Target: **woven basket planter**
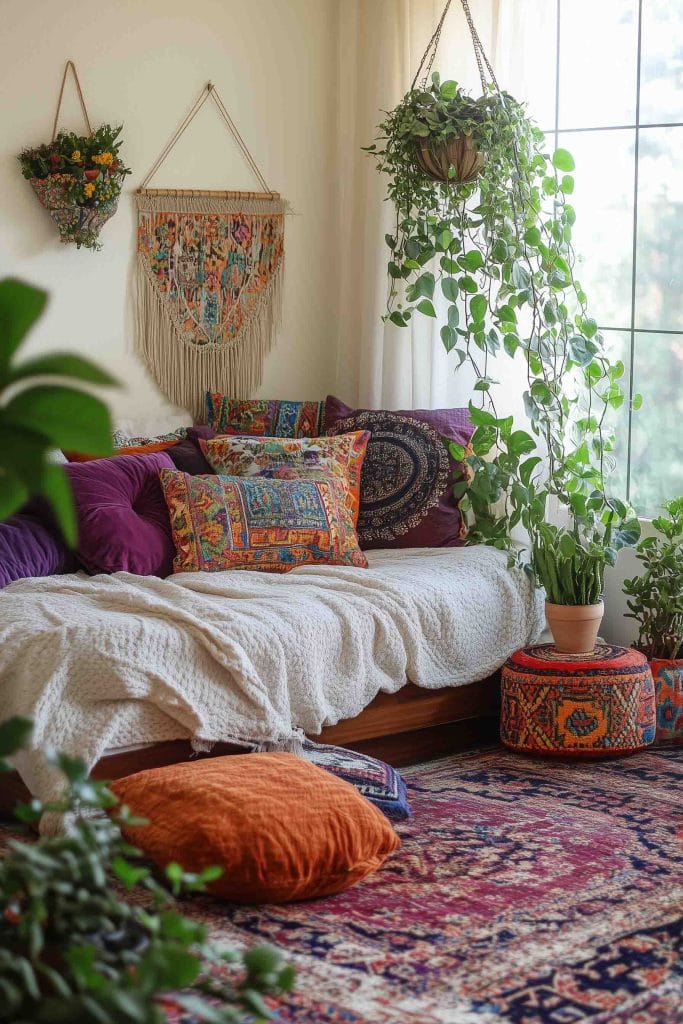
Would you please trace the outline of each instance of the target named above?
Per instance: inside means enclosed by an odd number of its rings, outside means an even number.
[[[40,179],[31,177],[30,182],[40,203],[48,212],[58,228],[61,242],[67,244],[75,244],[79,248],[83,245],[93,248],[97,248],[97,238],[104,224],[110,219],[117,209],[118,197],[92,206],[79,205],[70,194],[70,189],[75,178],[67,174],[56,174]]]
[[[423,172],[431,179],[446,183],[467,183],[475,180],[485,165],[485,157],[475,146],[470,136],[456,136],[448,142],[433,148],[426,142],[417,141],[415,147],[416,161]],[[450,166],[455,168],[455,177],[449,177]]]

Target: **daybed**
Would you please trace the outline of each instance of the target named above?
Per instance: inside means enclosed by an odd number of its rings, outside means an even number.
[[[497,699],[495,673],[511,652],[537,638],[543,626],[542,604],[523,574],[508,572],[505,555],[487,547],[369,550],[369,568],[305,566],[283,575],[242,572],[188,573],[161,579],[122,573],[94,576],[79,573],[16,581],[0,592],[0,720],[17,713],[30,716],[35,724],[32,748],[15,762],[24,785],[42,799],[54,797],[60,781],[45,764],[44,751],[52,747],[80,756],[101,775],[113,777],[190,755],[190,750],[224,752],[226,742],[261,749],[296,749],[304,734],[351,746],[393,735],[393,763],[410,759],[424,748],[399,738],[406,732],[494,713]],[[21,787],[2,781],[5,806],[21,793]]]

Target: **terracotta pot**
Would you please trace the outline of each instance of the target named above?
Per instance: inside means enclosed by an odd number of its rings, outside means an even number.
[[[428,141],[416,143],[415,150],[417,163],[427,176],[437,181],[463,183],[475,180],[485,165],[485,157],[477,150],[470,136],[458,136],[437,147],[430,148]],[[450,165],[456,169],[455,177],[451,179],[448,174]]]
[[[596,604],[583,606],[559,605],[546,601],[545,606],[547,620],[554,639],[556,651],[566,654],[584,654],[593,652],[604,613],[604,605],[602,601]]]
[[[655,743],[676,743],[683,744],[683,659],[653,659],[650,663],[654,681],[657,717]]]

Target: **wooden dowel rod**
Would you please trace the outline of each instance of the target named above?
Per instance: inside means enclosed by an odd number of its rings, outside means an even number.
[[[148,195],[171,196],[183,196],[200,197],[205,196],[217,198],[236,199],[259,199],[280,200],[280,193],[276,192],[234,191],[210,190],[182,189],[167,189],[149,188],[147,189],[138,189],[139,193],[144,193]]]

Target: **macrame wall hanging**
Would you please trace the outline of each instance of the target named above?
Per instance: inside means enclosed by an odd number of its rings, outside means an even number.
[[[261,381],[264,356],[271,348],[280,314],[284,256],[284,200],[268,186],[214,86],[208,83],[154,164],[137,193],[138,223],[137,293],[137,346],[168,399],[200,416],[205,390],[217,390],[237,398],[249,397]],[[149,183],[205,102],[210,97],[263,190],[252,192],[147,188]]]

